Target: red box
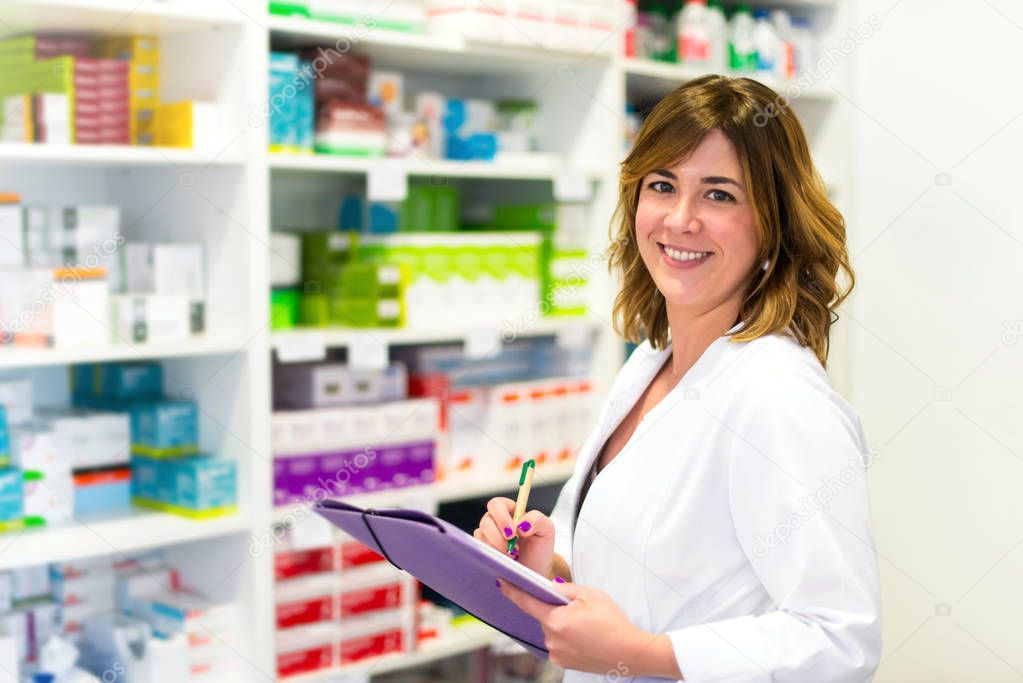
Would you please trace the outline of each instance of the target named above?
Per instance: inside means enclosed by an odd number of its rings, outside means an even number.
[[[325,621],[333,621],[336,617],[336,602],[332,595],[324,595],[283,603],[277,603],[276,608],[276,622],[277,628],[284,628]]]
[[[340,547],[340,567],[342,570],[355,568],[379,562],[386,562],[385,558],[367,546],[357,541],[348,541],[342,543]]]
[[[346,664],[355,662],[365,659],[402,651],[402,632],[400,627],[373,635],[353,638],[340,642],[340,664]]]
[[[392,583],[347,591],[342,592],[340,600],[340,618],[350,617],[374,611],[397,608],[401,606],[402,588],[400,581],[396,581]]]
[[[292,578],[309,574],[331,571],[335,570],[334,553],[334,548],[328,547],[308,550],[283,552],[275,554],[274,563],[276,580]]]
[[[283,677],[303,673],[312,672],[328,668],[333,665],[332,648],[331,644],[323,644],[310,647],[311,648],[277,655],[277,662],[278,676]]]

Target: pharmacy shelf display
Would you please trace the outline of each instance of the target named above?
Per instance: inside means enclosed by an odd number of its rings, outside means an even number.
[[[340,191],[365,192],[370,176],[382,172],[412,183],[438,176],[457,184],[471,197],[520,196],[526,201],[572,200],[590,206],[588,253],[603,253],[617,188],[617,171],[627,133],[626,104],[665,91],[699,74],[682,66],[622,58],[623,28],[613,30],[613,50],[581,51],[535,44],[495,44],[448,34],[412,34],[378,29],[352,40],[353,27],[295,17],[272,16],[256,3],[180,0],[13,0],[4,20],[17,32],[71,31],[105,35],[156,34],[162,45],[161,91],[166,98],[214,102],[221,116],[220,138],[198,149],[139,146],[0,143],[0,192],[17,192],[27,205],[118,205],[128,241],[175,241],[201,243],[206,255],[206,332],[185,341],[74,346],[52,349],[0,349],[0,378],[28,377],[38,397],[67,396],[67,365],[114,360],[161,359],[168,391],[199,403],[202,448],[237,462],[238,513],[200,522],[161,512],[137,512],[113,518],[84,518],[73,524],[0,535],[0,569],[169,547],[192,565],[199,588],[232,598],[241,611],[242,633],[232,646],[236,681],[272,677],[276,669],[273,553],[255,542],[292,510],[272,505],[271,358],[282,353],[302,361],[375,334],[388,348],[502,337],[502,328],[345,330],[335,328],[270,331],[267,298],[270,288],[272,231],[290,226],[281,217],[302,216],[308,224],[333,225]],[[344,40],[381,68],[405,74],[411,90],[432,88],[459,97],[497,98],[508,95],[535,99],[541,107],[539,153],[486,161],[457,161],[411,157],[399,160],[268,152],[268,121],[257,114],[268,97],[269,50]],[[515,337],[554,336],[586,341],[594,351],[591,374],[597,393],[606,390],[622,360],[621,345],[608,323],[614,286],[601,267],[588,294],[592,319],[542,319]],[[851,163],[848,104],[825,83],[802,92],[795,104],[824,175],[842,189]],[[309,681],[360,671],[373,676],[487,646],[495,640],[490,629],[464,626],[417,651],[287,679]],[[852,16],[849,4],[823,0],[767,0],[756,5],[805,12],[824,29],[823,41],[836,43]],[[448,478],[410,493],[440,503],[492,495],[501,490],[490,481]],[[563,463],[544,471],[548,482],[561,483],[571,475],[571,465]],[[362,496],[364,503],[390,499],[387,492]]]

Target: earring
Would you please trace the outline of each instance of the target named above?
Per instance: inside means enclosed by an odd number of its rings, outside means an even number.
[[[769,267],[771,262],[770,259],[765,259],[762,264],[761,268],[763,271],[767,271]]]

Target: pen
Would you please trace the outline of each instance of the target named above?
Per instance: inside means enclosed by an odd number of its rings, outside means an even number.
[[[520,476],[518,493],[513,518],[513,529],[517,530],[519,522],[525,513],[533,479],[533,475],[535,470],[535,461],[532,458],[523,464]],[[507,552],[511,552],[516,545],[517,537],[517,533],[508,542]]]

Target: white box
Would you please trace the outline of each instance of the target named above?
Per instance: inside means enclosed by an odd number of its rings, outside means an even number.
[[[189,298],[182,294],[116,294],[111,296],[111,325],[118,338],[125,341],[137,343],[173,342],[188,339],[192,333]]]
[[[18,203],[0,203],[0,267],[18,267],[23,266],[27,263],[24,239],[23,209]]]
[[[126,413],[79,411],[50,412],[40,415],[47,420],[54,430],[58,453],[70,453],[71,470],[114,466],[130,464],[130,416]]]
[[[30,420],[32,416],[33,406],[32,380],[25,378],[18,378],[0,381],[0,405],[3,405],[6,411],[8,425],[16,425]]]
[[[272,232],[270,242],[270,278],[272,287],[289,287],[301,284],[301,238],[297,235],[279,232]]]
[[[59,254],[59,262],[64,265],[84,265],[90,268],[101,267],[116,254],[120,225],[120,209],[116,206],[69,206],[67,207],[50,207],[47,211],[47,250],[53,253]]]
[[[37,346],[69,347],[74,346],[96,346],[109,344],[111,336],[109,326],[109,290],[103,271],[83,268],[62,268],[58,269],[31,269],[10,275],[21,279],[22,295],[19,308],[15,316],[18,321],[14,336],[15,343]],[[5,320],[11,319],[5,312]]]

